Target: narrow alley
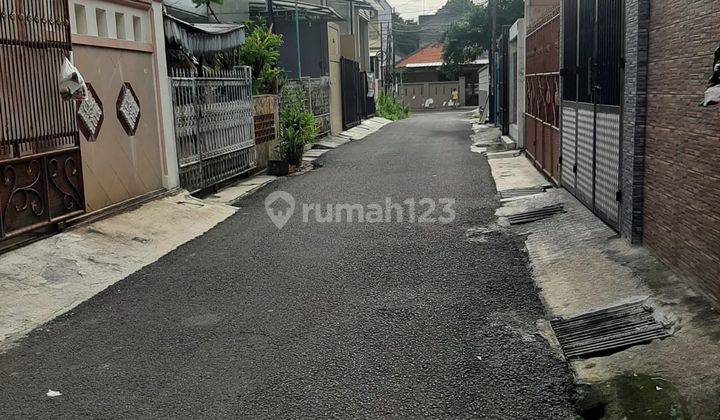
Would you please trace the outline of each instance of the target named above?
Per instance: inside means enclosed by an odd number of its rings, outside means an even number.
[[[4,418],[103,418],[142,417],[339,418],[573,418],[574,383],[568,364],[556,355],[535,325],[545,314],[534,284],[523,237],[506,230],[482,229],[495,225],[499,199],[486,157],[470,152],[470,125],[460,112],[420,113],[388,126],[362,140],[325,153],[314,170],[302,176],[281,178],[235,204],[240,210],[221,224],[36,330],[0,356],[0,412]],[[395,223],[321,222],[311,214],[303,221],[302,204],[384,204],[388,198],[399,204],[408,199],[454,199],[455,219],[448,223],[421,223],[407,219]],[[266,214],[265,199],[275,191],[286,191],[297,202],[293,216],[280,230]],[[61,391],[62,397],[47,398],[47,389]]]

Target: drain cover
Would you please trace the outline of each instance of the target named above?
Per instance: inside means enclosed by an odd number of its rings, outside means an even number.
[[[536,194],[545,192],[546,187],[542,187],[538,186],[539,187],[522,188],[505,190],[500,192],[500,196],[504,199],[509,198],[514,198],[519,197]]]
[[[669,327],[661,323],[656,319],[653,308],[640,301],[585,314],[576,317],[551,321],[552,327],[566,357],[570,358],[587,356],[596,353],[619,349],[669,336],[670,332]]]
[[[550,206],[544,207],[539,209],[521,213],[514,214],[508,216],[509,223],[512,225],[527,223],[536,221],[547,218],[555,214],[567,212],[564,209],[562,204],[557,204]]]

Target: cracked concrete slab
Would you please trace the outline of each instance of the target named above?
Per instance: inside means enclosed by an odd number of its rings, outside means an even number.
[[[5,350],[17,340],[36,327],[68,311],[113,284],[163,256],[179,246],[204,233],[236,212],[236,207],[202,202],[184,192],[147,203],[134,210],[67,231],[0,256],[0,351]]]

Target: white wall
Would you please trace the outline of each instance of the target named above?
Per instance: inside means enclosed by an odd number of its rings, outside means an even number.
[[[510,136],[516,141],[518,148],[524,147],[525,127],[525,59],[526,52],[525,43],[526,34],[524,19],[520,19],[509,29],[509,38],[511,45],[511,51],[517,51],[517,61],[514,66],[509,66],[509,68],[516,72],[517,88],[515,97],[510,99],[514,102],[515,121],[510,124]],[[511,74],[507,76],[512,80]],[[514,89],[511,84],[510,89]]]
[[[148,11],[107,1],[97,0],[69,0],[71,30],[72,34],[113,39],[118,39],[143,43],[150,43],[152,38],[150,15]]]

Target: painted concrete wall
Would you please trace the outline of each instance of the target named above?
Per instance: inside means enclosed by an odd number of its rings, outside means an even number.
[[[336,134],[342,131],[342,106],[340,68],[341,49],[340,42],[339,27],[334,23],[328,23],[328,46],[329,68],[330,90],[330,114],[331,134]]]
[[[158,69],[155,57],[156,45],[155,29],[156,15],[162,10],[148,2],[134,7],[109,1],[89,0],[76,0],[71,3],[71,26],[73,33],[73,58],[76,66],[84,77],[92,86],[102,104],[103,120],[96,141],[90,141],[81,134],[81,148],[87,211],[95,211],[145,194],[163,189],[168,177],[168,168],[165,163],[164,132],[162,128],[161,95],[158,84]],[[140,107],[140,119],[135,135],[129,135],[121,123],[118,114],[118,99],[124,83],[130,83],[138,99]]]
[[[508,71],[508,80],[511,81],[509,92],[513,92],[510,97],[511,104],[510,108],[513,113],[510,126],[510,135],[516,142],[519,148],[524,148],[525,123],[525,35],[524,19],[520,19],[509,29],[509,38],[510,42],[509,46],[510,56],[515,58],[513,65],[509,66]]]
[[[416,110],[429,108],[434,109],[450,108],[451,95],[453,88],[457,88],[460,94],[460,106],[465,106],[465,78],[461,77],[459,81],[422,83],[401,84],[399,87],[399,98],[402,103]]]

